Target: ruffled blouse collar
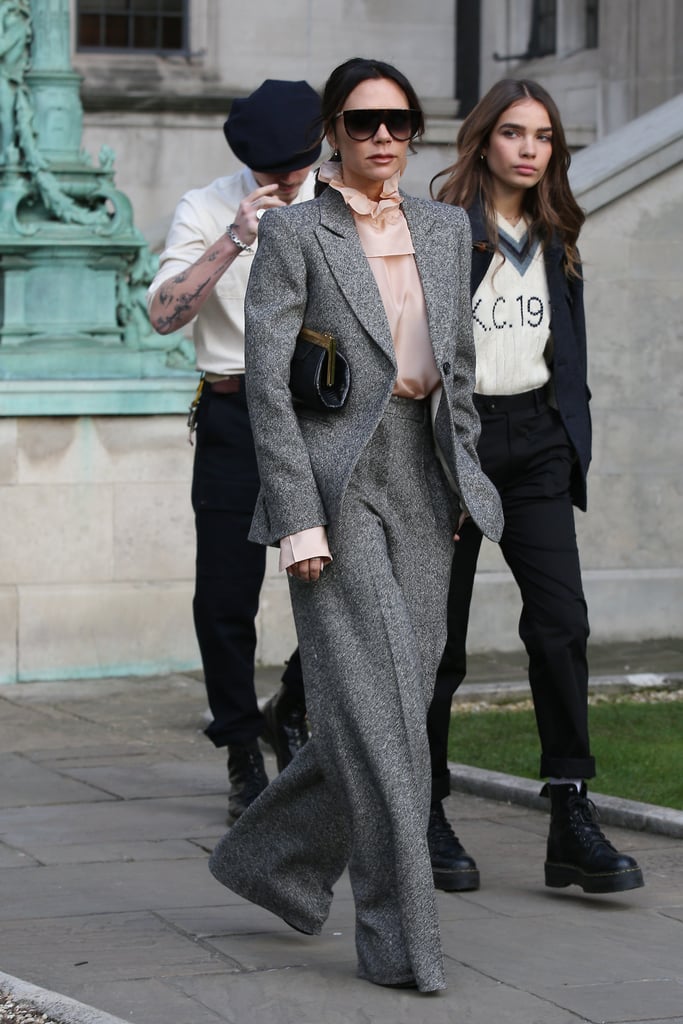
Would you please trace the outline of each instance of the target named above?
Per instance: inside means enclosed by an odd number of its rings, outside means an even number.
[[[362,217],[368,217],[375,227],[379,227],[384,223],[393,223],[402,216],[399,208],[404,198],[400,193],[398,187],[400,172],[398,172],[384,182],[379,200],[373,200],[356,188],[344,184],[342,163],[330,160],[322,164],[318,172],[319,179],[327,183],[341,194],[344,200],[354,213]]]

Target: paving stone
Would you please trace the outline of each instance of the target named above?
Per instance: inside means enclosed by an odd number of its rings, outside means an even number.
[[[317,968],[325,963],[344,964],[351,975],[355,972],[356,956],[353,929],[333,932],[325,929],[322,935],[310,938],[298,936],[289,928],[290,934],[263,932],[253,935],[228,936],[206,940],[211,947],[239,965],[242,971],[255,971],[287,969],[309,966]]]
[[[84,723],[76,717],[58,712],[52,707],[42,706],[38,708],[19,705],[2,698],[0,691],[0,749],[4,752],[25,753],[30,756],[36,751],[52,750],[66,746],[75,747],[84,738]],[[105,743],[111,735],[106,728],[94,725],[88,728],[88,741],[94,743],[100,742]]]
[[[73,747],[65,746],[52,750],[39,749],[24,754],[33,761],[55,767],[77,767],[85,765],[110,764],[123,760],[132,765],[142,762],[151,763],[158,759],[158,753],[151,744],[138,741],[122,742],[116,737],[110,741],[91,745],[83,741]]]
[[[0,776],[2,783],[0,790],[0,808],[17,807],[101,801],[115,799],[93,780],[90,784],[86,780],[78,781],[35,764],[25,757],[15,754],[0,754]]]
[[[35,858],[31,857],[24,851],[17,850],[0,841],[0,869],[16,867],[36,866],[37,862]]]
[[[544,994],[549,1001],[556,1002],[595,1024],[618,1024],[654,1013],[659,1017],[668,1020],[668,1024],[682,1019],[683,1001],[683,986],[681,982],[664,978],[652,979],[626,979],[616,984],[566,985],[561,989],[548,987]],[[628,1007],[628,1016],[624,1016],[624,1007]]]
[[[680,886],[683,882],[683,843],[679,842],[678,850],[670,846],[657,849],[650,848],[649,844],[643,848],[637,844],[638,856],[642,861],[651,883],[655,882],[659,885],[673,883]]]
[[[242,973],[225,977],[217,976],[184,978],[176,982],[182,990],[216,1011],[229,1024],[244,1024],[249,1021],[260,1024],[476,1024],[504,1024],[511,1021],[523,1021],[527,1024],[571,1024],[582,1019],[514,987],[503,985],[478,973],[451,963],[447,964],[448,989],[441,993],[428,995],[376,986],[355,977],[355,969],[342,964],[313,964],[309,967]]]
[[[69,711],[94,728],[103,727],[120,732],[132,740],[144,740],[154,733],[155,745],[165,744],[170,751],[181,738],[183,743],[205,746],[207,741],[202,732],[203,725],[199,715],[203,704],[197,700],[174,702],[165,709],[163,724],[156,722],[158,715],[158,700],[151,694],[132,701],[121,702],[116,700],[99,703],[89,702],[69,702]]]
[[[4,886],[0,903],[0,926],[3,921],[38,919],[45,917],[109,913],[113,908],[121,912],[208,904],[229,905],[230,894],[212,878],[204,861],[198,859],[178,860],[168,861],[119,862],[32,867],[22,870],[22,887]]]
[[[185,796],[206,793],[225,794],[227,787],[226,766],[204,762],[158,760],[154,763],[108,764],[94,766],[63,768],[64,773],[91,786],[104,789],[124,799],[151,798],[181,795]]]
[[[609,914],[596,915],[589,904],[579,920],[576,915],[566,919],[558,910],[552,917],[497,917],[449,923],[448,933],[456,949],[467,950],[465,960],[471,966],[503,982],[546,997],[551,991],[553,1000],[569,1008],[575,1008],[562,1000],[560,993],[578,984],[584,986],[619,985],[628,981],[658,980],[683,982],[683,961],[681,954],[683,931],[678,922],[667,920],[656,914],[647,915],[613,904]],[[653,998],[650,1008],[654,1015],[662,1015],[657,999]],[[664,1000],[663,1015],[669,1010],[668,1000]]]
[[[477,896],[477,892],[447,892],[437,891],[436,896],[442,928],[447,932],[449,922],[453,920],[463,921],[469,919],[490,917],[495,913],[499,912],[497,904],[495,912],[481,900],[473,898]],[[500,887],[498,894],[500,898]]]
[[[500,878],[496,880],[483,878],[480,890],[460,893],[446,893],[439,897],[439,908],[443,921],[450,922],[490,917],[500,914],[513,918],[551,916],[557,909],[550,906],[539,907],[536,901],[541,882],[535,886],[529,882],[523,884]]]
[[[319,962],[347,959],[351,965],[355,964],[355,912],[348,878],[345,874],[336,887],[331,912],[320,936],[307,937],[295,932],[275,915],[225,891],[230,903],[224,907],[178,908],[159,911],[164,920],[236,962],[244,970],[274,969],[308,964],[312,956]]]
[[[75,983],[95,984],[104,981],[159,977],[196,971],[207,973],[213,970],[237,969],[239,965],[211,947],[179,933],[153,912],[122,912],[64,916],[3,923],[3,970],[20,973],[30,956],[40,965],[41,985],[66,992]]]
[[[217,936],[240,936],[248,934],[281,933],[289,937],[296,935],[291,928],[274,915],[223,889],[226,901],[221,906],[211,905],[167,908],[156,912],[166,921],[182,932],[191,934],[198,939],[212,939]],[[348,877],[346,873],[335,887],[331,913],[322,934],[352,929],[354,925],[354,909]]]
[[[195,843],[187,840],[142,841],[102,843],[98,841],[87,843],[67,845],[41,845],[35,848],[41,864],[48,865],[64,865],[76,863],[81,864],[116,861],[128,862],[135,861],[154,861],[158,862],[194,858],[206,860],[206,851]],[[36,863],[27,854],[21,854],[27,864]],[[0,846],[0,865],[2,855]]]
[[[104,982],[90,983],[86,981],[69,985],[69,996],[98,1007],[107,1012],[135,1024],[222,1024],[226,1019],[221,1012],[216,1012],[203,1005],[201,998],[194,998],[185,994],[169,979],[151,979],[127,980],[123,982]],[[250,1016],[251,1024],[258,1023]]]
[[[355,970],[356,959],[355,946],[355,915],[350,891],[345,899],[335,894],[331,912],[321,935],[312,937],[300,935],[275,916],[245,902],[216,917],[212,917],[213,931],[207,935],[203,928],[200,934],[204,943],[240,965],[240,969],[248,971],[268,970],[327,963],[345,963],[352,974]],[[173,915],[174,922],[179,926],[183,920],[190,923],[185,911]]]
[[[11,845],[31,852],[44,844],[80,845],[90,837],[97,837],[100,842],[137,841],[143,839],[147,841],[174,838],[198,838],[221,835],[225,830],[225,795],[211,796],[192,796],[153,800],[100,801],[76,807],[68,805],[49,807],[9,808],[3,811],[0,823],[0,836]]]

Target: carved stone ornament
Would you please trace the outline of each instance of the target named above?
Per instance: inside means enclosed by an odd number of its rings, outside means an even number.
[[[69,63],[69,0],[0,0],[0,379],[47,378],[149,377],[192,370],[192,346],[179,335],[156,336],[147,317],[145,294],[156,267],[156,259],[134,225],[130,200],[114,186],[114,151],[102,146],[97,167],[82,149],[82,108],[79,95],[80,79]]]

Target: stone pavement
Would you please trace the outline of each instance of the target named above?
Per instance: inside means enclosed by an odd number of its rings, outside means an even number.
[[[319,938],[298,935],[272,915],[235,897],[208,874],[206,856],[224,829],[226,779],[224,757],[201,735],[204,687],[193,673],[154,678],[19,684],[0,687],[0,972],[0,986],[42,998],[41,1008],[72,1024],[114,1024],[111,1016],[138,1024],[568,1024],[575,1022],[683,1024],[683,843],[675,835],[677,815],[668,834],[609,826],[610,839],[638,858],[646,877],[645,889],[613,896],[586,896],[577,889],[551,890],[542,886],[547,813],[515,801],[514,786],[503,801],[478,796],[475,786],[450,798],[448,811],[481,869],[482,887],[477,893],[438,895],[449,988],[435,997],[379,988],[355,978],[352,899],[346,875],[337,886],[330,920]],[[681,675],[683,646],[679,643],[596,652],[592,663],[604,684],[629,686]],[[470,678],[473,691],[487,685],[500,694],[524,672],[505,659],[473,659]],[[273,692],[278,674],[270,670],[259,673],[260,693]]]

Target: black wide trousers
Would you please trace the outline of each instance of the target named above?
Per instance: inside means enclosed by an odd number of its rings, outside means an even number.
[[[500,547],[518,585],[523,603],[518,631],[529,655],[529,677],[541,745],[540,776],[592,779],[596,770],[590,751],[587,716],[588,669],[586,651],[589,628],[583,591],[570,486],[573,451],[557,411],[547,404],[543,389],[514,396],[474,396],[483,427],[478,448],[482,468],[500,492],[505,520]],[[452,697],[466,674],[466,639],[473,586],[482,537],[476,526],[468,520],[455,547],[449,593],[447,641],[428,718],[428,727],[432,766],[432,796],[436,801],[448,795],[450,788],[447,749]]]

